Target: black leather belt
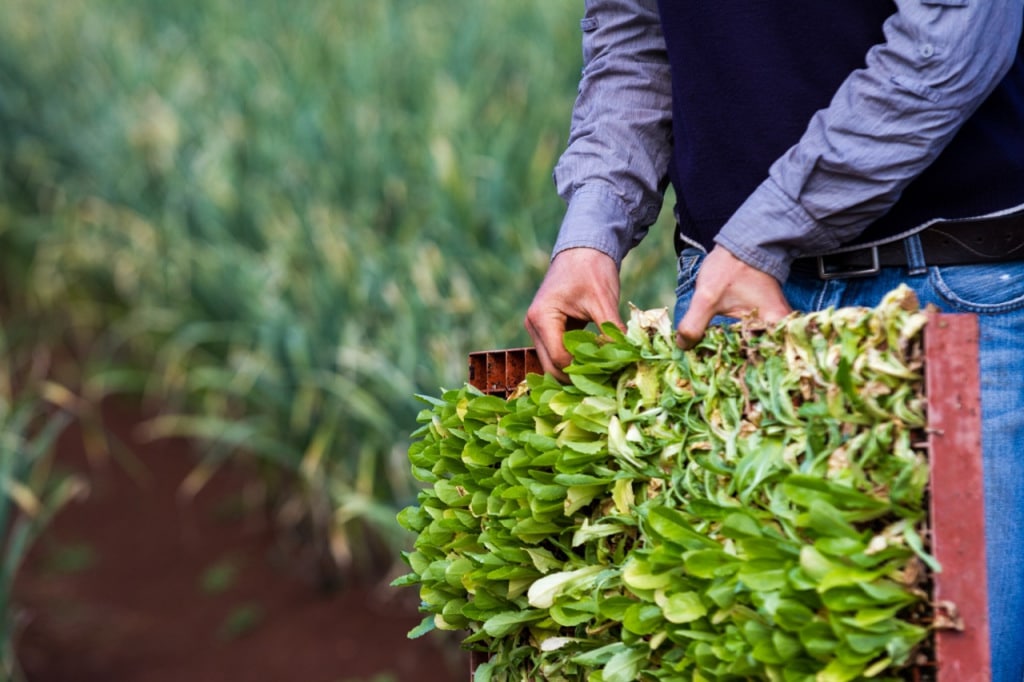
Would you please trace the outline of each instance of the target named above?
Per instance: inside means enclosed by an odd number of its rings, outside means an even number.
[[[1024,211],[1003,216],[956,221],[944,221],[936,223],[918,232],[924,264],[928,266],[980,264],[1024,260]],[[882,267],[908,267],[911,263],[906,238],[873,246],[857,248],[816,256],[800,257],[793,262],[792,269],[804,273],[812,273],[823,279],[836,279],[876,275]]]

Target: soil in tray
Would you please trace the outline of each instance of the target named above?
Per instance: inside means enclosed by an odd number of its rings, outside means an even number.
[[[106,427],[127,445],[131,454],[125,461],[90,462],[84,453],[80,431],[73,427],[61,438],[58,457],[61,467],[86,473],[93,487],[87,500],[72,503],[59,515],[36,546],[20,574],[16,592],[21,630],[17,643],[17,654],[29,682],[271,682],[301,680],[305,682],[464,682],[468,673],[465,654],[431,636],[410,642],[405,634],[422,619],[415,609],[415,590],[388,588],[389,575],[367,584],[347,586],[328,594],[316,590],[278,551],[266,526],[239,512],[246,479],[239,471],[223,470],[196,496],[185,499],[179,486],[195,462],[185,445],[172,441],[140,443],[133,436],[141,411],[121,405],[105,410]]]

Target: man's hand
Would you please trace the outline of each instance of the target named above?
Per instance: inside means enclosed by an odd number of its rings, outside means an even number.
[[[527,312],[524,324],[533,340],[543,369],[565,382],[569,379],[561,370],[570,363],[571,357],[564,346],[562,337],[567,330],[584,328],[588,322],[602,323],[609,320],[620,327],[624,327],[618,311],[620,287],[619,273],[614,260],[602,252],[588,248],[573,248],[559,253],[554,259]]]
[[[740,318],[755,311],[758,318],[769,324],[778,322],[792,310],[784,297],[780,283],[772,276],[748,265],[720,246],[716,246],[707,256],[697,276],[693,298],[689,308],[677,327],[676,340],[678,345],[684,348],[693,347],[702,338],[711,319],[717,315]]]

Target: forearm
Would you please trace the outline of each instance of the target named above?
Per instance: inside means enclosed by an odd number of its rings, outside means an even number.
[[[721,231],[717,241],[750,265],[785,280],[791,259],[804,254],[827,251],[851,240],[893,205],[905,187],[939,155],[963,124],[999,82],[1011,64],[1020,40],[1022,0],[988,0],[977,2],[935,4],[921,0],[899,0],[896,13],[885,24],[885,41],[868,51],[866,67],[851,74],[839,88],[829,107],[815,114],[801,140],[772,165],[769,177],[745,202]]]
[[[554,171],[555,185],[568,206],[553,253],[580,246],[598,249],[613,258],[617,266],[628,251],[641,240],[660,212],[669,160],[671,156],[671,78],[655,0],[587,0],[583,29],[584,66],[567,146]]]

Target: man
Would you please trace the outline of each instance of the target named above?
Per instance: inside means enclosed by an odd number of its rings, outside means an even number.
[[[900,282],[943,310],[977,312],[980,323],[988,574],[993,680],[1024,679],[1024,567],[1017,553],[1024,542],[1024,455],[1017,461],[1017,441],[1024,442],[1024,380],[1018,359],[1024,355],[1024,50],[1020,42],[1024,0],[793,0],[783,3],[731,3],[672,0],[588,0],[582,23],[584,66],[567,149],[555,169],[556,186],[568,205],[549,269],[524,320],[545,369],[560,376],[569,359],[561,340],[565,331],[594,321],[620,324],[618,266],[657,218],[668,180],[677,195],[679,267],[676,313],[678,344],[695,345],[715,316],[738,317],[751,312],[772,323],[791,311],[847,305],[873,305]]]

